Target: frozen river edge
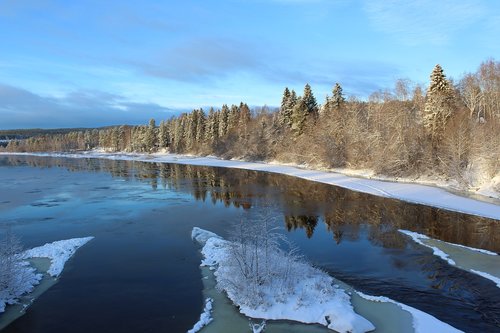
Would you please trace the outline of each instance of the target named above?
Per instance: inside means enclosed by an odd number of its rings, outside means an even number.
[[[293,166],[231,160],[224,160],[213,157],[200,157],[163,153],[149,154],[127,153],[111,153],[96,151],[75,153],[9,153],[1,152],[0,155],[17,155],[77,158],[95,158],[160,163],[167,163],[202,166],[221,167],[276,173],[341,187],[351,190],[383,197],[401,200],[406,202],[419,204],[457,212],[500,220],[500,205],[459,195],[449,192],[444,189],[427,185],[386,181],[355,177],[333,172],[303,169]]]

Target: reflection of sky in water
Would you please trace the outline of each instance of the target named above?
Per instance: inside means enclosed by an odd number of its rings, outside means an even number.
[[[172,182],[158,177],[157,166],[137,163],[131,164],[109,161],[101,163],[111,170],[119,170],[118,175],[92,171],[98,161],[82,166],[83,161],[57,160],[62,167],[6,167],[0,157],[0,226],[10,225],[28,247],[60,239],[89,236],[96,237],[69,262],[60,282],[35,303],[28,313],[6,332],[31,332],[35,326],[38,332],[68,331],[77,332],[121,331],[126,332],[151,331],[186,331],[198,318],[202,303],[198,248],[189,240],[192,226],[199,226],[227,237],[229,225],[249,214],[257,218],[264,204],[283,231],[285,215],[297,215],[288,222],[298,224],[287,235],[308,259],[340,279],[369,294],[384,295],[428,312],[459,327],[491,329],[481,318],[483,314],[491,317],[500,312],[500,295],[496,288],[477,276],[453,268],[431,254],[430,250],[416,245],[398,232],[390,218],[380,218],[381,225],[360,222],[355,217],[366,210],[375,215],[386,200],[365,196],[348,197],[348,192],[332,193],[346,196],[331,199],[331,192],[320,202],[324,185],[309,186],[305,181],[294,183],[289,177],[271,176],[233,170],[218,170],[215,175],[199,173],[197,168],[181,167],[163,170]],[[341,217],[327,224],[324,215],[332,205],[340,209]],[[250,203],[253,208],[245,211],[223,201],[234,203]],[[250,182],[232,186],[231,179],[242,179],[252,177]],[[308,237],[303,221],[314,224]],[[319,217],[315,219],[299,219],[301,214]],[[56,160],[41,159],[48,166]],[[209,190],[204,200],[199,200],[205,190]],[[404,204],[401,211],[411,206]]]

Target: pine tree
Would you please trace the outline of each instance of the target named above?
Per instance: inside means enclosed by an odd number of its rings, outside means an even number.
[[[448,81],[444,75],[443,70],[439,64],[437,64],[432,71],[430,78],[430,85],[427,91],[427,98],[425,104],[423,119],[423,124],[432,142],[434,149],[443,138],[444,132],[447,122],[451,115],[453,110],[453,92]]]
[[[161,120],[158,133],[158,144],[159,148],[166,148],[170,145],[169,131],[167,122]]]
[[[219,137],[219,124],[218,120],[219,116],[218,113],[220,113],[213,110],[215,109],[211,108],[208,114],[207,121],[206,138],[209,143],[212,143],[216,141]]]
[[[198,111],[198,115],[197,120],[198,120],[196,136],[196,140],[198,144],[201,144],[204,140],[205,131],[206,125],[206,117],[205,112],[201,109],[199,110]]]
[[[154,119],[150,119],[149,124],[146,131],[144,139],[145,141],[144,143],[146,147],[146,151],[150,152],[154,152],[157,150],[158,142],[156,124]]]
[[[305,102],[304,98],[299,98],[296,104],[293,109],[292,120],[292,124],[291,128],[295,133],[296,135],[300,135],[303,133],[308,116],[307,106]]]
[[[230,112],[228,107],[225,103],[222,107],[220,114],[219,121],[219,135],[222,137],[226,135],[228,131],[229,115]]]
[[[316,100],[312,92],[311,88],[309,84],[306,84],[304,88],[304,93],[302,98],[304,103],[307,114],[310,115],[317,116],[319,111],[318,105]]]
[[[335,109],[340,109],[345,103],[345,99],[343,95],[343,90],[340,84],[336,83],[333,89],[332,93],[332,97],[330,100],[332,104],[330,105]]]
[[[290,126],[291,124],[291,115],[294,107],[290,108],[291,102],[290,104],[291,95],[290,90],[286,87],[283,94],[281,105],[279,112],[279,122],[280,126]]]

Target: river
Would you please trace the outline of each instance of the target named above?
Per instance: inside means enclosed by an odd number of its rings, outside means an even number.
[[[432,250],[417,244],[396,230],[403,229],[419,232],[442,241],[500,252],[500,221],[461,214],[356,192],[333,186],[282,175],[253,171],[183,165],[124,161],[23,156],[0,156],[0,234],[8,227],[19,236],[27,248],[62,239],[95,236],[94,240],[80,250],[67,265],[58,283],[37,299],[24,315],[6,328],[4,332],[185,332],[198,320],[203,303],[199,248],[190,239],[191,228],[198,226],[229,238],[234,223],[270,217],[285,236],[299,247],[301,252],[310,262],[358,290],[371,295],[383,295],[426,312],[466,332],[500,332],[500,289],[491,281],[452,266],[432,254]]]

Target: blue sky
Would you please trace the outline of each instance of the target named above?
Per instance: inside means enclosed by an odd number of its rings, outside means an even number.
[[[500,55],[500,1],[488,0],[265,0],[132,1],[0,0],[0,128],[55,127],[88,127],[127,123],[146,123],[149,118],[164,119],[179,111],[205,106],[246,102],[250,105],[279,105],[283,89],[287,86],[301,93],[305,84],[310,84],[320,103],[336,82],[340,82],[346,94],[362,98],[379,89],[391,88],[397,78],[407,78],[415,82],[425,84],[434,65],[440,63],[448,76],[458,78],[465,72],[474,72],[482,61]]]

